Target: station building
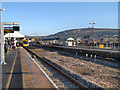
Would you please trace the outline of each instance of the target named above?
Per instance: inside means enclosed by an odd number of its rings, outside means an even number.
[[[75,39],[71,37],[70,38],[66,38],[60,39],[58,40],[58,44],[64,46],[75,46],[76,44]]]

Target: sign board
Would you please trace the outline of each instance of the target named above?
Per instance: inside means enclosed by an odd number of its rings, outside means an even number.
[[[5,25],[20,25],[20,23],[18,22],[1,22]]]
[[[104,48],[104,44],[100,44],[99,47],[100,48]]]
[[[86,37],[86,39],[90,37],[88,36],[84,36],[85,39]]]
[[[4,29],[4,33],[6,34],[7,33],[14,33],[13,29]]]
[[[20,27],[18,26],[13,26],[13,30],[16,31],[20,31]]]
[[[14,33],[14,31],[20,31],[20,27],[18,26],[14,26],[12,27],[4,27],[4,35],[8,33]]]

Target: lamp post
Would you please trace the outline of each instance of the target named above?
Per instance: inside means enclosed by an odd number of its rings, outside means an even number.
[[[1,64],[6,64],[4,56],[4,30],[3,27],[4,25],[5,24],[1,23],[2,19],[1,21],[2,17],[1,14],[2,16],[1,12],[6,10],[4,9],[0,9],[0,22],[1,35]]]
[[[94,24],[96,24],[96,22],[92,22],[88,23],[93,25],[92,26],[91,28],[93,29],[92,32],[93,30],[92,36],[92,40],[94,43],[93,38],[95,38],[94,35],[94,31],[93,27],[94,29]],[[94,48],[94,44],[93,42],[93,46]]]
[[[96,22],[91,22],[88,24],[92,24],[92,28],[94,28],[94,24],[96,24]]]

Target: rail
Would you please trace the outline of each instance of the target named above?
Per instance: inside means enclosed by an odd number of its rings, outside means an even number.
[[[24,47],[26,50],[34,55],[38,58],[40,59],[55,69],[68,78],[78,85],[82,88],[86,89],[87,90],[88,90],[88,87],[87,87],[78,81],[77,80],[66,73],[62,71],[58,68],[49,62],[42,58],[36,54],[32,52],[32,51],[25,47]]]

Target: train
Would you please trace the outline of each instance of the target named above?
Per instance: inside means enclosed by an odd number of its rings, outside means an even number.
[[[23,40],[22,43],[23,47],[28,47],[29,45],[29,40]]]

